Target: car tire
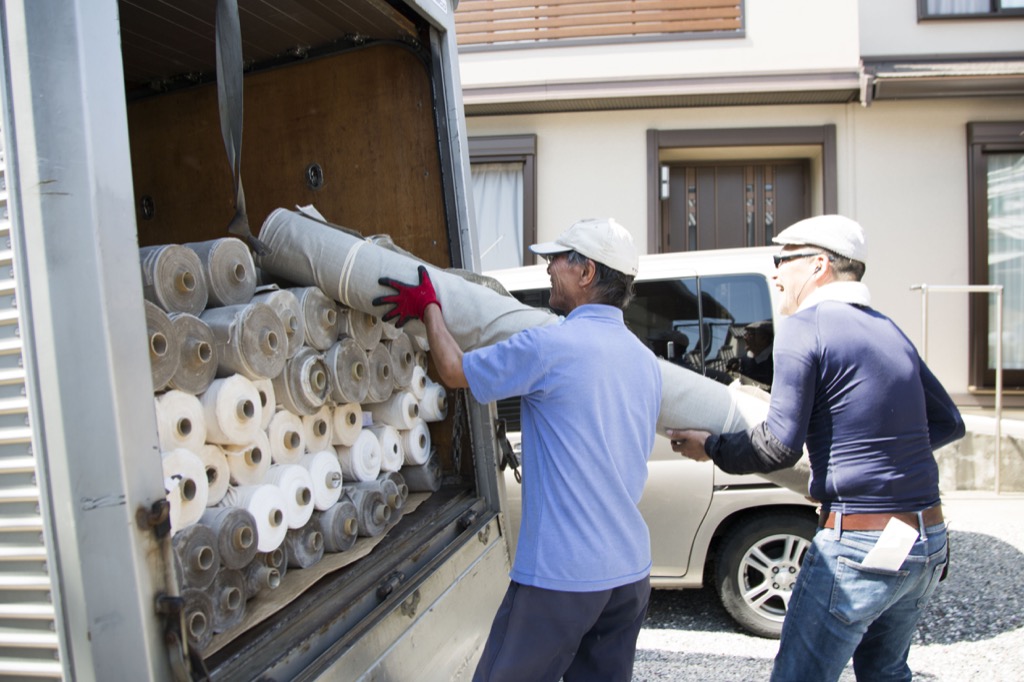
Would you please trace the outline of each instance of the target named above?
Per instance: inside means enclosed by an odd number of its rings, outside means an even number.
[[[815,519],[789,511],[775,514],[738,523],[724,538],[719,550],[715,570],[715,585],[724,607],[739,625],[753,634],[768,638],[779,638],[786,609],[803,558],[817,529]]]

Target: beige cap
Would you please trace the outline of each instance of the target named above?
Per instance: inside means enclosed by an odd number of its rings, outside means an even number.
[[[779,233],[772,241],[777,244],[817,246],[849,259],[866,263],[867,254],[866,239],[863,229],[856,221],[840,215],[821,215],[799,221]]]
[[[549,255],[571,251],[575,251],[591,259],[626,275],[634,276],[638,273],[639,256],[630,233],[612,218],[580,220],[569,227],[554,241],[533,245],[529,247],[532,252],[541,255]]]

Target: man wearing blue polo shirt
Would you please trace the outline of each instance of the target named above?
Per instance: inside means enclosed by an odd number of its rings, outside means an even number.
[[[637,637],[649,604],[651,559],[649,531],[637,507],[647,476],[646,462],[653,447],[661,399],[661,373],[655,357],[624,324],[623,311],[631,299],[639,258],[629,232],[612,219],[579,220],[552,242],[531,246],[532,251],[547,258],[551,285],[550,307],[567,314],[559,324],[524,330],[495,345],[463,353],[446,328],[440,306],[424,268],[417,287],[381,279],[399,293],[381,302],[397,304],[384,318],[421,318],[426,325],[432,358],[443,383],[451,388],[468,387],[479,403],[522,395],[523,499],[522,520],[510,585],[495,619],[473,680],[495,682],[602,680],[627,682],[631,677]]]

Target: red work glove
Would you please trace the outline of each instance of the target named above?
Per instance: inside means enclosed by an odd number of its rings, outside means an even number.
[[[382,319],[387,322],[397,317],[396,327],[402,327],[409,319],[422,319],[428,305],[435,304],[440,305],[432,283],[426,268],[420,264],[418,268],[419,278],[419,284],[415,286],[384,277],[379,279],[379,284],[393,288],[397,293],[392,295],[377,297],[371,302],[375,306],[379,305],[394,304],[393,308],[383,315]]]

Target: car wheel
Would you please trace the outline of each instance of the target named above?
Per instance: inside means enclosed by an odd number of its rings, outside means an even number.
[[[800,566],[816,530],[816,521],[807,517],[792,513],[778,513],[771,516],[751,520],[737,524],[724,539],[719,552],[715,573],[715,585],[725,609],[743,628],[756,635],[769,638],[779,638],[784,617]]]

